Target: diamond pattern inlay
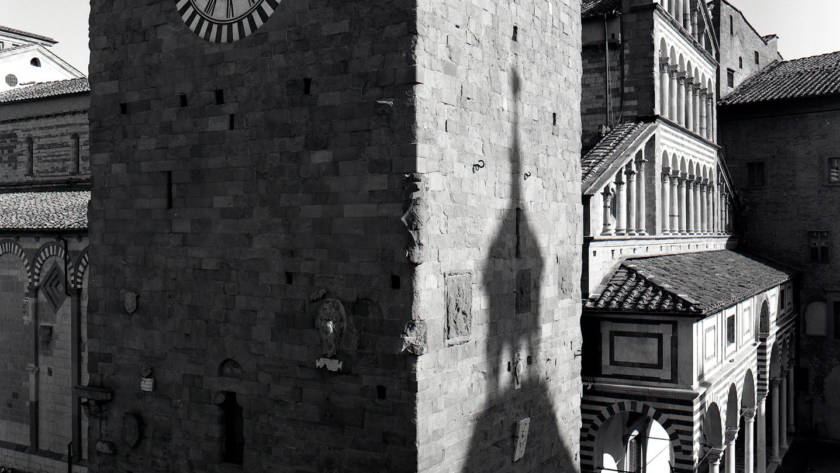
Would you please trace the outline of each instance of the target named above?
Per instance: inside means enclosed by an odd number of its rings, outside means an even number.
[[[47,300],[55,312],[62,305],[67,296],[64,287],[63,275],[61,269],[55,264],[41,282],[41,289]]]

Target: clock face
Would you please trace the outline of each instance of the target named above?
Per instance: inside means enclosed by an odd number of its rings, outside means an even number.
[[[184,23],[198,36],[208,41],[222,43],[233,42],[248,36],[257,30],[267,21],[282,0],[176,0],[176,7]]]

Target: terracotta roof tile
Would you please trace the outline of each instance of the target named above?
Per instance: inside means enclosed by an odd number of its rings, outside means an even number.
[[[0,193],[0,230],[86,230],[88,222],[87,216],[88,204],[90,200],[90,191],[57,191],[55,192],[30,192]]]
[[[629,122],[618,125],[581,158],[582,172],[582,179],[584,184],[596,178],[604,168],[608,167],[611,162],[621,156],[623,152],[630,143],[650,127],[655,126],[653,123],[636,122]]]
[[[721,105],[733,105],[764,102],[779,100],[840,94],[840,51],[832,53],[792,60],[777,62],[772,64],[745,81],[735,90],[721,100]]]
[[[644,313],[673,313],[707,315],[725,308],[790,279],[790,274],[784,270],[736,252],[726,250],[721,251],[683,254],[634,259],[629,259],[622,263],[606,284],[602,292],[589,300],[585,306],[587,310]]]
[[[87,78],[77,78],[73,79],[39,83],[27,86],[23,86],[0,93],[0,103],[7,103],[37,99],[65,95],[89,92],[90,88],[89,83]]]
[[[621,4],[620,0],[583,0],[581,8],[581,16],[584,18],[598,16],[620,9]]]

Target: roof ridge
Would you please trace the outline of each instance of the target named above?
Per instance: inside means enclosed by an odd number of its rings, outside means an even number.
[[[54,43],[54,44],[59,42],[54,39],[40,34],[32,33],[27,31],[0,25],[0,31],[5,31],[10,33],[22,35],[41,40]]]

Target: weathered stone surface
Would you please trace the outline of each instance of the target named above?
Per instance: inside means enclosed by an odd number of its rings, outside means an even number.
[[[243,408],[244,468],[249,471],[434,472],[476,470],[467,460],[488,459],[486,471],[503,470],[513,459],[512,430],[491,427],[516,421],[527,404],[547,414],[531,424],[528,446],[517,466],[529,473],[551,463],[560,471],[574,471],[579,427],[579,364],[561,345],[579,337],[579,286],[558,288],[559,272],[580,272],[579,5],[573,1],[496,4],[457,0],[408,0],[281,2],[271,19],[249,38],[230,44],[208,44],[183,25],[170,0],[94,1],[91,6],[92,168],[95,177],[91,221],[94,236],[90,368],[115,394],[106,419],[91,426],[92,438],[115,439],[123,413],[138,412],[144,417],[144,438],[134,451],[92,456],[89,471],[224,471],[218,446],[225,434],[212,393],[232,391]],[[472,273],[470,343],[446,346],[445,273]],[[546,366],[523,367],[522,390],[498,392],[493,384],[513,346]],[[531,271],[530,310],[515,315],[516,273]],[[332,327],[315,323],[323,300],[339,300],[347,320],[341,337],[323,340],[318,333],[340,334],[338,305],[327,311]],[[156,391],[137,396],[137,368],[147,363],[155,366]],[[128,286],[143,295],[142,309],[127,318],[118,291]],[[242,365],[241,379],[218,376],[218,364],[229,357]],[[316,360],[331,352],[343,364],[340,373],[317,369]],[[516,256],[514,208],[523,207],[521,258]],[[529,383],[528,369],[552,371],[550,384]],[[554,265],[556,253],[574,264]],[[481,159],[487,166],[474,174],[471,167]],[[499,455],[488,446],[509,443]],[[510,41],[513,25],[519,26],[518,41]]]
[[[448,342],[456,343],[460,342],[467,341],[471,333],[472,319],[472,275],[469,273],[462,274],[454,273],[445,276],[445,289],[447,322],[446,329],[446,338]]]

